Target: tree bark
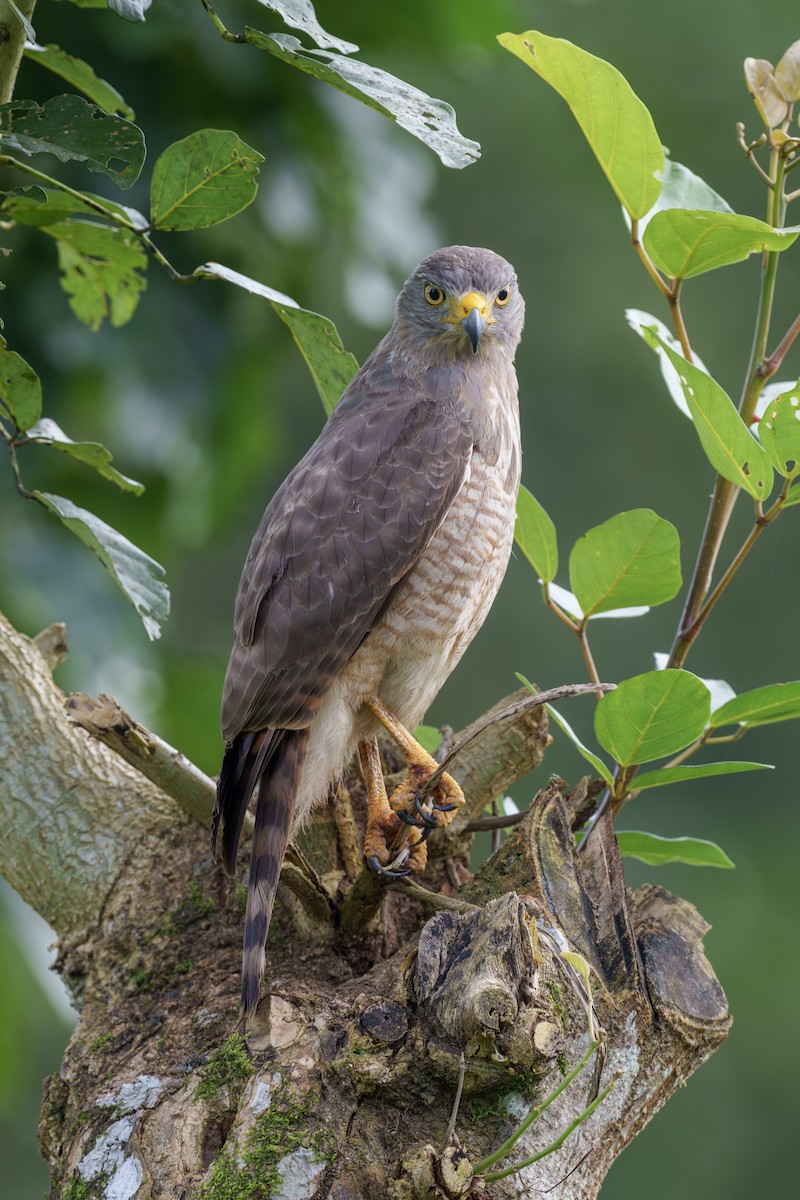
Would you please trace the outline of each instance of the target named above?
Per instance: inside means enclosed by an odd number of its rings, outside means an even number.
[[[0,789],[3,873],[61,934],[59,966],[82,1012],[59,1073],[47,1080],[39,1135],[52,1171],[52,1196],[75,1200],[248,1200],[347,1200],[547,1196],[560,1200],[595,1197],[614,1158],[726,1035],[730,1023],[724,995],[702,951],[705,924],[692,906],[653,885],[628,893],[611,824],[601,819],[584,854],[576,854],[572,829],[591,809],[596,788],[553,780],[534,799],[530,811],[473,878],[468,871],[467,814],[448,836],[430,839],[431,865],[421,884],[384,884],[363,872],[358,843],[364,805],[362,782],[352,774],[299,839],[282,877],[281,900],[270,934],[265,994],[249,1035],[239,1026],[237,1006],[244,891],[214,867],[200,820],[214,785],[113,706],[77,702],[72,715],[95,732],[71,724],[40,648],[4,624],[0,625],[0,752],[7,767]],[[465,784],[471,815],[540,761],[549,739],[541,708],[489,727],[449,769]],[[598,1051],[500,1163],[474,1171],[583,1058],[596,1026],[602,1030]],[[613,1088],[556,1152],[504,1179],[487,1178],[555,1141],[611,1083]],[[158,786],[108,744],[116,740],[164,786]],[[575,958],[561,952],[576,952],[590,965],[591,1000]]]

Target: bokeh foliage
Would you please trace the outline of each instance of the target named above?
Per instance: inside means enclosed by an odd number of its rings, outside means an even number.
[[[461,241],[492,246],[515,262],[531,314],[519,359],[526,482],[556,521],[564,547],[620,510],[652,508],[681,531],[686,576],[702,523],[711,474],[653,369],[652,356],[624,325],[625,307],[655,308],[651,288],[629,250],[614,198],[561,103],[495,44],[496,34],[532,23],[528,4],[411,0],[403,6],[317,3],[323,26],[362,45],[362,56],[454,104],[462,131],[482,143],[483,158],[462,172],[447,171],[403,130],[254,48],[224,44],[198,5],[156,3],[144,25],[128,28],[105,13],[42,0],[36,13],[39,37],[80,54],[117,88],[146,130],[150,164],[171,144],[201,128],[230,129],[265,157],[256,204],[225,226],[163,237],[181,272],[216,259],[335,319],[346,347],[361,361],[391,319],[391,298],[414,263],[436,245]],[[141,500],[117,491],[68,458],[33,450],[32,482],[96,512],[167,567],[174,611],[159,644],[147,644],[138,621],[84,550],[0,481],[0,608],[30,634],[57,618],[68,622],[73,654],[58,676],[62,687],[109,691],[211,773],[218,764],[217,708],[238,571],[264,502],[319,428],[323,411],[289,333],[264,301],[215,282],[181,288],[150,267],[147,290],[129,326],[90,333],[76,322],[55,279],[53,244],[31,232],[0,265],[5,333],[42,376],[48,414],[74,438],[110,445],[116,467],[147,485]],[[794,931],[791,844],[795,788],[790,740],[778,725],[750,747],[777,772],[654,791],[637,800],[637,824],[669,835],[685,831],[720,841],[737,864],[736,872],[690,874],[688,868],[633,867],[630,881],[653,877],[694,900],[716,927],[708,946],[738,1020],[730,1042],[621,1159],[606,1187],[619,1195],[669,1195],[679,1186],[713,1197],[748,1197],[767,1174],[777,1193],[792,1186],[786,1132],[791,1082],[783,1066],[796,985],[781,950]],[[543,0],[535,24],[616,64],[651,109],[665,142],[740,212],[758,211],[762,193],[735,146],[734,121],[753,119],[740,68],[747,55],[776,59],[799,34],[794,4],[780,0],[766,13],[755,0],[697,6],[684,1],[645,14],[629,0],[614,5]],[[739,692],[800,675],[800,649],[791,599],[798,587],[797,533],[787,517],[769,545],[760,545],[697,652],[698,675],[729,678]],[[461,725],[514,686],[518,669],[545,685],[584,677],[569,637],[557,638],[520,554],[484,632],[428,717]],[[686,309],[703,327],[701,353],[725,388],[734,390],[744,370],[759,274],[756,260],[697,281]],[[602,677],[634,676],[652,666],[651,652],[667,648],[677,617],[673,603],[634,623],[604,622],[595,648]],[[37,63],[25,61],[16,94],[42,99],[56,90]],[[563,737],[547,765],[573,779],[581,766]],[[267,21],[241,0],[223,13],[232,27]],[[777,298],[776,329],[796,315],[797,286]],[[591,704],[569,713],[584,740],[592,740]],[[147,210],[145,185],[133,184],[124,202]],[[76,165],[67,176],[78,187],[94,183]]]

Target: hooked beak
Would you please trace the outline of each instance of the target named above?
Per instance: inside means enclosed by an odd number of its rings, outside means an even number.
[[[472,307],[468,314],[460,323],[465,332],[469,338],[473,349],[473,353],[477,353],[481,338],[487,322],[478,305]]]

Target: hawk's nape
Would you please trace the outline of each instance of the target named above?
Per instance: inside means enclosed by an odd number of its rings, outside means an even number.
[[[513,355],[521,333],[524,309],[511,265],[491,251],[452,246],[426,258],[402,288],[393,327],[352,381],[316,442],[278,490],[264,515],[245,563],[236,604],[235,637],[223,693],[222,724],[227,743],[212,826],[212,844],[231,873],[250,795],[258,790],[245,931],[242,1006],[249,1017],[258,1003],[265,942],[283,855],[291,831],[322,800],[357,746],[369,747],[380,729],[388,730],[406,754],[414,781],[387,800],[382,780],[370,780],[369,861],[384,874],[424,865],[423,833],[450,820],[461,791],[446,775],[421,814],[413,791],[432,762],[406,733],[418,723],[482,622],[502,579],[511,549],[520,465],[519,432]],[[398,856],[398,813],[421,830]],[[380,761],[372,752],[361,755],[369,765]]]

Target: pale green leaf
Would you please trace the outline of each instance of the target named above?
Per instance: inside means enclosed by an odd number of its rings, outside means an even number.
[[[646,341],[644,331],[649,328],[656,334],[659,340],[683,358],[683,353],[678,339],[660,319],[643,310],[631,308],[625,310],[625,315],[629,325],[642,339]],[[658,356],[661,373],[671,397],[682,413],[691,420],[691,413],[686,400],[678,372],[660,344],[654,347]],[[707,368],[696,353],[693,362],[698,368],[708,374]]]
[[[258,0],[264,7],[280,15],[285,24],[306,34],[319,48],[338,52],[345,55],[354,53],[359,49],[357,45],[329,34],[322,27],[317,19],[311,0]]]
[[[649,789],[684,782],[690,782],[703,778],[764,769],[773,769],[772,765],[745,761],[726,761],[686,766],[667,767],[636,776],[632,785],[635,790]]]
[[[16,100],[0,106],[0,148],[20,151],[28,155],[44,152],[53,154],[62,161],[74,160],[85,162],[89,170],[104,173],[122,188],[129,188],[140,175],[145,155],[143,132],[136,126],[116,116],[107,115],[99,108],[76,95],[62,95],[49,100],[41,107],[31,100]]]
[[[446,167],[462,168],[477,160],[480,153],[480,145],[462,136],[457,129],[454,110],[446,102],[434,98],[391,74],[345,55],[339,55],[322,50],[308,50],[293,36],[286,34],[269,35],[248,27],[244,35],[248,42],[330,85],[392,119],[435,152]]]
[[[586,615],[635,605],[657,605],[674,597],[681,586],[679,537],[674,527],[649,509],[639,509],[614,516],[579,539],[571,551],[569,568],[571,584],[583,611]]]
[[[335,326],[328,318],[302,308],[290,297],[218,263],[210,262],[196,269],[195,276],[222,279],[268,300],[289,329],[310,371],[327,414],[332,412],[342,393],[359,368],[355,357],[344,349]]]
[[[127,21],[136,22],[141,22],[145,20],[145,13],[150,7],[153,0],[107,0],[108,8]]]
[[[64,433],[54,420],[43,418],[28,430],[28,440],[50,446],[92,467],[103,477],[116,484],[122,489],[138,495],[144,493],[144,485],[124,475],[111,465],[113,455],[105,446],[96,442],[75,442]]]
[[[635,858],[649,865],[663,865],[671,863],[679,863],[695,866],[717,867],[731,869],[735,865],[726,853],[715,843],[704,839],[684,837],[666,838],[647,833],[635,831],[617,831],[616,835],[621,854],[625,857]]]
[[[138,273],[146,268],[147,260],[145,252],[139,241],[127,231],[80,220],[69,220],[57,224],[45,226],[43,230],[57,240],[62,287],[69,297],[70,306],[78,318],[91,329],[97,330],[107,316],[115,327],[121,326],[131,318],[146,284],[144,276]]]
[[[800,226],[776,229],[758,219],[727,212],[672,208],[654,214],[644,234],[644,246],[655,265],[669,276],[680,279],[693,277],[716,268],[745,260],[750,254],[766,250],[781,251],[792,245],[800,232]]]
[[[792,479],[800,473],[800,380],[790,390],[772,400],[762,415],[758,428],[760,442],[780,474],[788,479]]]
[[[154,166],[151,188],[151,221],[154,227],[169,230],[181,230],[202,228],[224,221],[241,211],[251,203],[257,192],[258,164],[264,161],[263,155],[247,145],[232,131],[205,129],[196,132],[168,147],[159,157]]]
[[[498,41],[550,84],[567,102],[621,203],[632,218],[641,218],[651,209],[661,191],[664,162],[663,150],[650,113],[618,70],[607,62],[564,40],[547,36],[535,30],[518,35],[507,33],[498,36]]]
[[[598,742],[622,767],[650,761],[678,752],[700,737],[707,726],[710,710],[710,694],[700,679],[685,670],[668,669],[650,672],[622,681],[616,690],[605,695],[596,705],[594,725]]]
[[[748,728],[800,717],[800,681],[793,681],[768,685],[743,693],[714,711],[711,717],[711,728],[715,729],[732,724],[746,724]]]
[[[34,44],[26,46],[24,52],[26,57],[51,71],[67,81],[84,94],[107,113],[120,116],[131,122],[135,116],[134,112],[115,88],[105,80],[99,77],[89,64],[69,54],[54,44],[43,45]]]
[[[4,339],[0,338],[0,403],[7,412],[17,429],[25,431],[34,426],[40,416],[42,404],[42,394],[40,380],[33,368],[17,353],[8,349]]]
[[[35,492],[36,498],[63,522],[96,555],[137,611],[151,640],[160,637],[160,626],[169,615],[169,592],[163,581],[164,568],[118,532],[90,512],[78,507],[66,498],[47,493]]]
[[[642,334],[651,348],[661,347],[676,370],[702,446],[713,467],[726,479],[747,491],[754,499],[763,500],[770,495],[773,483],[773,471],[766,452],[748,430],[732,402],[719,384],[703,371],[688,362],[649,329],[643,329]]]
[[[558,565],[558,556],[556,532],[554,524],[544,509],[527,489],[521,485],[517,498],[516,507],[515,541],[542,580],[549,583],[554,579]]]
[[[579,622],[583,619],[584,613],[576,597],[573,593],[557,584],[550,582],[548,586],[549,598],[568,615]],[[594,613],[588,618],[593,621],[608,619],[627,619],[646,615],[650,610],[649,605],[638,605]]]

